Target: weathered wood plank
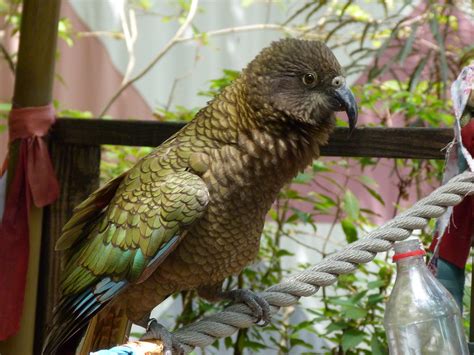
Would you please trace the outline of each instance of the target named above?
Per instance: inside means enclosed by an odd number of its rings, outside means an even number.
[[[329,144],[321,149],[321,155],[328,156],[395,158],[444,159],[444,154],[443,150],[452,139],[452,130],[447,128],[398,128],[364,127],[355,130],[349,139],[347,128],[337,128],[331,138]],[[173,134],[183,127],[184,123],[171,122],[85,119],[78,119],[60,118],[52,130],[53,139],[60,143],[92,145],[108,144],[115,145],[140,146],[156,146],[160,144]]]
[[[39,305],[37,315],[37,329],[38,345],[37,352],[40,353],[42,340],[45,336],[45,332],[52,319],[52,312],[59,299],[59,291],[60,255],[54,250],[54,246],[61,233],[61,229],[67,220],[71,217],[73,209],[99,187],[100,161],[100,145],[78,145],[64,144],[55,142],[50,145],[51,156],[60,185],[60,195],[57,201],[45,209],[43,221],[43,240],[40,259],[44,261],[40,266],[40,275],[44,275],[39,285],[38,300]]]
[[[58,142],[70,144],[104,144],[134,146],[146,146],[153,147],[160,144],[184,126],[184,123],[178,122],[166,122],[134,120],[113,120],[91,119],[79,119],[59,118],[52,130],[52,138]]]
[[[438,128],[396,128],[368,127],[356,129],[350,138],[348,138],[349,132],[347,128],[338,128],[331,137],[327,146],[321,148],[321,154],[327,156],[362,157],[387,158],[428,159],[444,159],[445,152],[444,150],[449,143],[453,138],[453,134],[452,129]]]

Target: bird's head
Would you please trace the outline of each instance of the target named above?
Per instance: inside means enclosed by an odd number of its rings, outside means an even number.
[[[257,109],[268,108],[279,113],[285,118],[319,127],[328,125],[333,126],[335,119],[334,112],[339,111],[346,111],[351,132],[356,125],[358,113],[357,106],[354,96],[346,84],[342,69],[331,50],[323,42],[294,39],[284,39],[273,43],[262,51],[245,69],[243,77],[247,84],[250,104]]]

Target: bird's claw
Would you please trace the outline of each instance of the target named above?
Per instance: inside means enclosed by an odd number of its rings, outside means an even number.
[[[256,318],[256,323],[260,326],[265,326],[269,324],[271,320],[271,316],[270,307],[269,303],[262,297],[252,291],[244,289],[238,289],[225,292],[226,297],[236,303],[243,303],[249,307],[254,313]]]
[[[175,336],[168,331],[164,326],[158,323],[156,319],[150,319],[146,333],[139,339],[144,341],[149,340],[160,340],[163,345],[163,355],[170,355],[175,354],[182,355],[186,354],[180,343],[175,337]]]

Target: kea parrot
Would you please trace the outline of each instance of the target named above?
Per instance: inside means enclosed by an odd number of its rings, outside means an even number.
[[[222,291],[222,283],[227,277],[240,273],[257,255],[265,217],[281,188],[319,156],[319,146],[326,144],[335,126],[335,112],[346,111],[351,131],[355,128],[358,112],[354,96],[346,84],[342,68],[329,48],[322,42],[288,38],[274,42],[258,54],[234,81],[197,113],[193,120],[130,169],[98,190],[75,208],[72,218],[66,223],[55,248],[63,253],[66,260],[60,283],[62,297],[54,312],[53,321],[43,349],[44,354],[62,354],[61,347],[73,338],[79,336],[93,316],[113,304],[122,306],[129,320],[148,328],[147,335],[163,340],[166,353],[182,350],[170,333],[156,322],[149,320],[151,310],[172,294],[185,290],[197,290],[199,296],[209,300],[227,300],[244,303],[254,312],[256,322],[270,320],[270,307],[263,298],[249,290]]]

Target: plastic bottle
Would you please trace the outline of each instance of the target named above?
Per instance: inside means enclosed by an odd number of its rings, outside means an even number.
[[[409,240],[402,242],[395,243],[394,247],[395,253],[393,259],[397,264],[397,274],[395,284],[385,310],[384,322],[390,354],[395,355],[441,354],[446,355],[469,354],[467,343],[463,328],[459,309],[453,298],[449,293],[436,279],[428,269],[424,262],[423,257],[425,253],[422,249],[418,240]]]

